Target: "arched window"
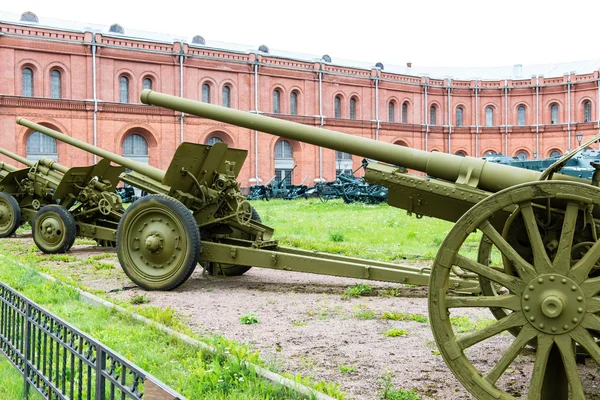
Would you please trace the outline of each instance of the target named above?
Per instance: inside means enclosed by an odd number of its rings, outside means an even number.
[[[356,108],[357,102],[355,98],[353,97],[352,97],[349,102],[349,116],[351,120],[355,120],[356,118]]]
[[[408,110],[408,104],[409,103],[405,102],[402,104],[402,108],[401,113],[402,113],[401,118],[401,122],[405,124],[409,122],[407,122]]]
[[[430,115],[429,124],[432,125],[436,125],[436,108],[433,104],[430,108]]]
[[[290,114],[293,115],[297,115],[298,113],[298,94],[296,91],[292,91],[290,94]]]
[[[554,149],[550,151],[549,157],[554,158],[560,157],[563,154],[559,151],[560,150]]]
[[[211,103],[211,88],[209,84],[206,83],[202,85],[202,101],[206,103]]]
[[[206,144],[211,146],[217,143],[223,142],[223,140],[217,136],[211,136],[206,140]]]
[[[50,73],[51,93],[51,98],[55,99],[59,99],[62,97],[61,92],[61,75],[60,71],[56,70],[52,70]]]
[[[33,83],[33,70],[30,68],[25,67],[22,71],[22,95],[28,97],[32,97],[34,92]]]
[[[281,93],[279,89],[275,89],[273,92],[273,113],[278,115],[281,111]]]
[[[486,120],[485,125],[489,127],[493,126],[493,116],[494,112],[492,107],[486,107],[485,114]]]
[[[338,119],[341,118],[341,98],[340,96],[336,96],[334,100],[334,117]]]
[[[454,154],[461,157],[466,157],[466,153],[463,151],[458,151]]]
[[[32,161],[35,161],[42,158],[50,159],[56,161],[58,160],[57,147],[56,140],[53,138],[36,131],[35,131],[27,137],[26,150],[26,158]]]
[[[589,122],[592,120],[591,111],[591,100],[590,102],[589,100],[584,102],[584,122]]]
[[[524,151],[519,151],[518,153],[517,151],[516,157],[520,160],[527,160],[528,158],[528,154]]]
[[[391,100],[388,104],[388,122],[392,123],[395,122],[395,103],[392,101]]]
[[[336,151],[336,177],[343,173],[352,173],[352,156],[351,154],[339,151]]]
[[[147,89],[152,90],[153,85],[152,83],[152,79],[147,77],[143,79],[143,89]]]
[[[281,140],[276,143],[275,148],[275,180],[280,181],[285,180],[285,185],[292,185],[292,170],[294,166],[293,152],[292,145],[287,140]]]
[[[141,135],[133,133],[129,135],[124,139],[123,144],[123,156],[129,159],[140,162],[145,164],[149,163],[148,149],[148,145],[146,139]],[[136,196],[141,196],[141,190],[137,188],[133,188]],[[128,169],[125,171],[130,172],[130,170]]]
[[[128,103],[129,101],[129,80],[126,76],[122,76],[119,78],[120,98],[120,103]]]
[[[493,150],[491,150],[487,151],[484,155],[484,157],[486,157],[493,156],[497,154],[497,152]]]
[[[229,86],[225,85],[222,90],[222,105],[225,107],[230,108],[231,104],[231,89]]]
[[[553,103],[550,108],[551,112],[551,124],[558,124],[559,122],[559,109],[558,104],[554,103]]]
[[[517,113],[518,119],[517,124],[520,126],[525,126],[526,112],[525,106],[521,105],[519,107],[518,105]]]
[[[464,111],[462,107],[457,107],[456,112],[456,126],[460,126],[459,127],[463,126],[463,111]]]
[[[110,25],[109,32],[115,33],[124,34],[124,29],[121,25],[117,24]]]
[[[26,22],[30,22],[39,23],[39,19],[38,18],[34,13],[30,12],[24,12],[21,16],[20,21]]]

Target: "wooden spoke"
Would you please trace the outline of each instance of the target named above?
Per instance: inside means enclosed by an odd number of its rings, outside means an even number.
[[[531,385],[529,389],[528,400],[541,400],[542,388],[547,368],[547,364],[550,352],[554,344],[554,341],[552,337],[547,335],[539,335],[537,341],[535,362],[532,373]]]
[[[588,313],[587,313],[581,322],[581,326],[584,328],[593,330],[600,331],[600,317],[594,314]]]
[[[583,390],[581,378],[580,378],[576,361],[574,348],[572,340],[569,335],[560,335],[553,338],[561,354],[564,366],[571,391],[572,400],[585,400],[585,396]]]
[[[510,309],[515,311],[521,309],[521,300],[520,296],[510,295],[501,295],[499,296],[490,296],[468,297],[463,296],[459,297],[446,297],[446,306],[449,308],[476,307],[498,307],[506,309]]]
[[[597,241],[590,249],[571,269],[568,276],[576,282],[580,284],[585,281],[588,277],[592,269],[600,257],[600,241]]]
[[[519,205],[526,228],[530,242],[531,249],[533,253],[534,261],[534,267],[538,273],[548,273],[552,271],[551,263],[546,252],[538,227],[537,222],[531,203],[524,203]]]
[[[567,203],[561,234],[557,251],[553,264],[553,268],[555,272],[565,275],[568,273],[571,266],[571,253],[574,231],[575,233],[575,227],[579,211],[579,204],[573,200]]]
[[[536,275],[534,268],[519,255],[516,251],[487,220],[478,227],[492,242],[502,253],[505,256],[511,261],[521,277],[526,281],[532,280]]]
[[[519,295],[524,291],[525,283],[520,278],[508,275],[497,271],[475,261],[469,259],[457,253],[455,261],[455,264],[460,267],[482,276],[507,288],[512,292]]]
[[[490,325],[476,331],[462,335],[456,340],[458,346],[463,350],[504,331],[513,328],[522,327],[527,323],[522,313],[511,313],[506,317],[501,319]]]
[[[572,338],[584,348],[585,348],[598,365],[600,365],[600,349],[599,345],[595,340],[593,336],[585,329],[581,325],[571,332]]]
[[[530,325],[525,325],[498,362],[487,375],[486,378],[490,383],[495,383],[506,370],[521,351],[525,345],[535,337],[536,337],[537,331]]]
[[[584,294],[587,298],[594,296],[596,296],[599,292],[600,294],[600,277],[596,277],[583,282],[580,286]]]
[[[600,298],[598,297],[592,297],[587,299],[587,307],[586,311],[589,313],[599,313],[600,311]]]

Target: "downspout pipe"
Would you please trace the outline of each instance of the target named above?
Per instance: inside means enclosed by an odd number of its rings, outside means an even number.
[[[475,136],[475,157],[478,157],[479,153],[479,117],[479,104],[478,91],[479,93],[478,85],[479,81],[477,78],[475,81],[475,125],[476,129]]]
[[[320,128],[323,128],[324,124],[323,107],[323,94],[322,90],[323,68],[323,61],[322,58],[319,62],[318,82],[319,94],[318,92],[319,104],[319,110]],[[321,145],[318,149],[319,151],[319,181],[324,183],[323,174],[323,154]]]
[[[535,158],[539,158],[539,76],[540,75],[536,76],[536,127],[536,145]]]
[[[568,110],[567,111],[567,123],[568,139],[568,143],[567,150],[570,151],[571,149],[571,74],[569,74],[567,80],[567,89],[568,95],[567,93],[568,98],[567,105]]]
[[[97,87],[97,80],[96,59],[96,55],[97,47],[95,37],[95,31],[92,30],[92,61],[93,97],[94,108],[93,115],[93,145],[97,148],[97,116],[98,110]],[[97,155],[93,154],[93,161],[95,165],[97,162]]]
[[[451,113],[452,115],[451,108],[451,79],[448,79],[447,96],[447,111],[448,115],[447,119],[448,123],[448,154],[452,154],[451,143],[452,128],[451,121]]]
[[[258,54],[254,53],[255,57],[254,64],[254,107],[255,105],[254,113],[257,114],[259,113],[258,100],[258,70],[259,66],[258,61]],[[259,154],[258,149],[258,131],[254,129],[254,136],[255,150],[254,148],[255,156],[255,184],[258,185],[260,184],[259,171],[258,173],[259,163],[258,158]]]
[[[505,148],[508,154],[508,136],[509,136],[508,132],[509,128],[508,113],[508,83],[506,78],[505,81],[505,85],[504,89],[505,99]]]
[[[429,116],[428,101],[428,79],[426,76],[424,83],[424,119],[425,127],[424,150],[429,152],[428,147],[428,137],[429,127],[428,120]]]
[[[180,97],[184,98],[184,70],[183,66],[184,60],[183,42],[180,42],[181,48],[180,46],[179,64],[180,68],[179,74],[180,72]],[[182,112],[180,116],[180,143],[184,143],[184,125],[185,113]]]
[[[380,121],[379,118],[379,68],[376,68],[375,85],[375,116],[376,124],[375,141],[379,140]]]

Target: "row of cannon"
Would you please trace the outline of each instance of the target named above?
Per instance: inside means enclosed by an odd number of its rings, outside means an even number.
[[[19,118],[18,123],[103,158],[93,166],[67,168],[49,160],[30,161],[5,151],[1,152],[27,166],[21,169],[0,162],[0,237],[10,236],[23,222],[30,222],[35,243],[45,253],[67,252],[78,235],[93,239],[103,246],[114,246],[123,270],[134,283],[147,290],[173,290],[185,282],[199,263],[210,273],[226,276],[240,275],[256,267],[428,286],[429,321],[438,350],[460,383],[478,399],[515,399],[526,395],[531,400],[585,399],[591,396],[582,362],[600,363],[600,239],[600,175],[596,163],[591,181],[557,173],[571,157],[600,139],[596,136],[557,160],[542,172],[521,169],[470,157],[432,153],[168,95],[144,89],[141,102],[372,159],[365,168],[364,181],[388,188],[388,203],[418,217],[428,216],[454,222],[431,266],[421,267],[367,260],[280,246],[273,238],[274,229],[261,223],[260,216],[241,192],[237,178],[248,152],[219,142],[211,146],[192,143],[180,143],[166,171],[130,160],[30,121]],[[496,321],[465,334],[452,323],[453,317],[464,315],[474,308],[489,310]],[[501,339],[511,342],[506,348],[497,349],[501,356],[478,363],[479,346],[507,332]],[[115,187],[123,183],[148,193],[125,209]],[[425,173],[421,176],[408,174],[397,165]]]

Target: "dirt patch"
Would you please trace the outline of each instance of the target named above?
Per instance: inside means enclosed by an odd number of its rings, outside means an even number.
[[[428,323],[411,320],[389,320],[380,318],[382,314],[395,312],[427,317],[427,289],[354,279],[253,268],[243,276],[230,278],[209,277],[199,267],[185,284],[171,292],[146,292],[134,286],[119,267],[113,251],[78,244],[70,254],[81,260],[93,260],[103,263],[114,263],[115,269],[99,269],[90,262],[68,262],[50,261],[57,272],[74,274],[91,290],[104,292],[112,299],[129,300],[144,294],[152,307],[172,307],[194,332],[203,335],[219,334],[246,344],[259,351],[264,359],[277,370],[337,383],[350,399],[376,399],[382,387],[382,377],[389,376],[395,388],[414,389],[424,398],[441,399],[473,399],[456,380],[439,354]],[[514,339],[510,334],[500,334],[468,350],[470,358],[479,370],[486,371],[492,368]],[[516,396],[525,394],[529,385],[532,363],[531,354],[520,354],[499,384]],[[598,399],[598,375],[594,367],[585,367],[582,372],[590,399]],[[344,298],[344,290],[358,282],[372,286],[376,295],[364,297]],[[487,310],[467,310],[462,315],[473,321],[490,322],[493,317]],[[259,322],[251,325],[241,324],[240,317],[250,313],[255,314]],[[390,337],[383,333],[392,329],[405,332],[404,336]]]

